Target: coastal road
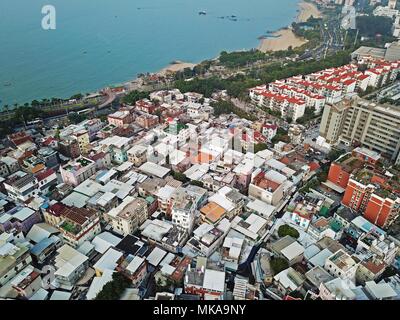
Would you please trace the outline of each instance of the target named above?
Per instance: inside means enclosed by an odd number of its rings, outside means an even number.
[[[108,97],[106,101],[98,106],[97,108],[100,109],[104,108],[108,106],[114,102],[116,98],[116,94],[110,89],[108,88],[103,91],[104,95],[106,95]]]

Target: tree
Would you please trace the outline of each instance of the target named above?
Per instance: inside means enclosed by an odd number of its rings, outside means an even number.
[[[298,237],[300,236],[298,231],[294,228],[286,224],[285,225],[281,225],[278,230],[278,234],[281,238],[286,236],[288,235],[296,239],[300,238]]]
[[[133,90],[125,96],[122,100],[122,102],[129,105],[133,105],[138,101],[143,99],[147,99],[151,96],[149,96],[149,92],[145,92],[134,90]]]
[[[328,159],[331,161],[335,161],[336,160],[342,155],[345,153],[345,150],[332,148],[328,155]]]
[[[31,106],[33,107],[37,107],[40,106],[40,102],[38,100],[34,100],[31,102]]]
[[[131,283],[125,276],[120,273],[116,272],[117,273],[114,273],[112,277],[112,281],[107,283],[103,288],[97,295],[95,299],[96,300],[119,300],[125,289],[129,287]]]
[[[200,181],[194,180],[193,180],[189,183],[192,185],[200,187],[204,187],[204,183]]]
[[[359,30],[361,36],[373,37],[379,34],[385,36],[392,36],[392,30],[393,20],[389,17],[379,16],[375,16],[371,15],[369,16],[357,16],[356,21],[357,27]]]
[[[219,116],[223,114],[229,114],[233,113],[237,115],[238,117],[254,121],[257,119],[254,115],[249,114],[241,109],[235,106],[231,101],[220,100],[211,104],[214,110],[214,115],[218,117]]]
[[[270,262],[273,273],[274,271],[274,275],[275,275],[288,268],[289,268],[289,264],[285,259],[278,257],[273,257]]]
[[[259,143],[255,145],[254,148],[254,153],[258,153],[259,152],[267,149],[268,148],[267,144],[263,143]]]
[[[158,116],[160,123],[162,119],[162,113],[161,109],[156,109],[154,113],[154,115]]]
[[[77,93],[70,97],[70,100],[79,100],[83,98],[83,97],[82,93]]]
[[[7,114],[8,116],[9,114],[10,109],[8,104],[7,104],[5,105],[4,105],[3,109]]]
[[[85,120],[86,118],[86,116],[81,114],[75,113],[70,113],[68,116],[69,121],[74,124],[77,124]]]
[[[173,171],[171,171],[171,174],[175,180],[182,181],[180,182],[185,183],[189,181],[189,180],[186,176],[185,174],[179,172]]]
[[[57,127],[55,134],[55,137],[58,141],[60,138],[60,129]]]

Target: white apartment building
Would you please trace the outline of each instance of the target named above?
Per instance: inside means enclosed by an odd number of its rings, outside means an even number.
[[[342,279],[347,279],[353,282],[355,281],[356,273],[359,263],[357,262],[348,254],[342,249],[341,249],[326,259],[324,267],[332,276],[338,277]]]
[[[8,194],[13,200],[25,202],[30,198],[40,193],[40,190],[38,186],[38,181],[35,176],[22,171],[18,171],[13,174],[4,182],[4,186]]]
[[[105,220],[109,222],[112,226],[114,231],[121,234],[125,236],[133,233],[146,221],[148,213],[147,203],[144,199],[140,198],[135,198],[131,196],[127,196],[120,205],[113,209],[108,212],[104,213]]]
[[[180,190],[175,196],[174,203],[172,207],[172,220],[175,225],[182,229],[186,230],[190,234],[191,234],[196,216],[196,204],[194,200],[191,196],[187,195],[184,190]]]

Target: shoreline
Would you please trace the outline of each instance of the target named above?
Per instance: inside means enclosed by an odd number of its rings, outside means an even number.
[[[302,0],[298,5],[299,7],[299,13],[296,19],[297,24],[298,23],[305,22],[312,16],[315,18],[321,18],[322,14],[316,5],[316,4]]]
[[[290,47],[294,48],[299,47],[307,43],[308,40],[298,37],[294,33],[291,28],[284,28],[272,34],[273,38],[262,39],[258,48],[262,52],[266,53],[271,51],[273,52],[286,50]]]
[[[274,37],[270,38],[262,39],[257,49],[265,53],[273,51],[271,52],[286,50],[290,47],[295,48],[299,47],[307,43],[308,40],[296,36],[292,30],[290,25],[289,27],[280,29],[271,35]],[[305,22],[312,16],[315,18],[319,18],[322,17],[322,14],[314,3],[306,2],[303,0],[298,3],[299,10],[294,22],[298,23]]]
[[[308,42],[307,40],[296,36],[290,27],[283,27],[277,31],[271,34],[271,38],[266,38],[259,40],[259,45],[250,49],[257,49],[264,53],[266,52],[286,50],[290,47],[295,48],[300,46]],[[321,13],[315,4],[304,0],[302,0],[296,5],[299,7],[297,16],[292,22],[304,22],[308,20],[308,18],[312,16],[316,17],[322,17]],[[160,70],[152,72],[147,72],[150,74],[157,75],[162,77],[174,72],[182,71],[186,68],[190,68],[192,69],[202,62],[194,63],[177,60],[170,63]],[[91,94],[98,93],[109,87],[115,87],[126,86],[131,87],[136,85],[141,81],[138,74],[134,78],[121,81],[121,82],[110,84],[109,86],[100,88],[90,93]],[[5,105],[0,105],[0,113],[5,112],[2,107]],[[40,100],[44,98],[36,98],[36,100]],[[22,101],[19,105],[19,107],[23,105]],[[14,109],[13,106],[10,110]]]
[[[182,71],[187,68],[193,69],[197,64],[198,63],[193,63],[181,61],[177,60],[179,61],[175,61],[162,69],[160,71],[156,72],[156,74],[161,75],[165,75],[169,73],[174,73],[180,71]]]

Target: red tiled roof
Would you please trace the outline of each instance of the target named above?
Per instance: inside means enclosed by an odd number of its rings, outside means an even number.
[[[43,143],[43,145],[47,146],[51,144],[53,141],[58,141],[52,137],[48,137]]]
[[[46,210],[49,212],[49,213],[57,217],[60,217],[63,213],[64,212],[68,209],[64,204],[60,203],[56,203],[52,205]]]
[[[283,157],[283,158],[279,160],[281,162],[285,164],[286,165],[290,164],[290,159],[286,157]]]
[[[310,168],[310,171],[314,171],[320,168],[320,165],[319,164],[315,162],[312,162],[308,164]]]
[[[98,153],[90,157],[91,160],[96,161],[103,158],[106,154],[103,152],[99,152],[101,153]]]
[[[41,172],[37,174],[36,175],[37,180],[40,181],[44,180],[46,178],[55,173],[56,172],[52,169],[48,169],[46,170]]]

